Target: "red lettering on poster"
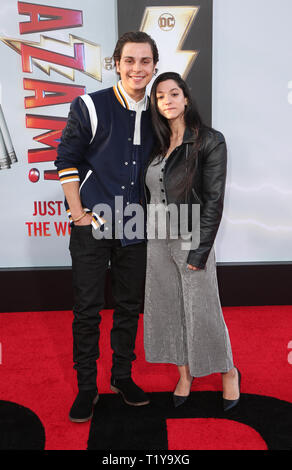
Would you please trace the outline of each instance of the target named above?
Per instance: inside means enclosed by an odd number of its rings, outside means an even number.
[[[34,236],[44,236],[46,237],[51,236],[50,229],[50,222],[25,222],[25,226],[26,224],[28,228],[28,235],[29,237]]]
[[[50,50],[53,38],[42,36],[38,48],[38,43],[21,42],[20,47],[22,62],[22,69],[24,73],[34,73],[33,64],[40,67],[44,73],[50,74],[50,69],[61,73],[58,66],[85,72],[85,46],[82,40],[74,43],[70,35],[70,41],[63,50]],[[71,28],[83,26],[83,14],[82,10],[35,4],[30,2],[17,1],[19,15],[26,16],[25,21],[19,22],[19,28],[20,34],[27,34]],[[29,96],[25,96],[24,103],[26,109],[70,103],[77,97],[86,93],[86,87],[82,86],[44,80],[24,78],[23,83],[24,90],[28,90],[32,92]],[[57,150],[62,132],[66,125],[67,118],[32,115],[26,115],[26,128],[47,129],[45,133],[34,137],[33,140],[44,144],[44,148],[34,148],[28,150],[28,163],[33,163],[53,162],[57,156]],[[60,180],[56,169],[43,170],[44,180]],[[29,174],[29,180],[36,183],[39,179],[39,172],[38,168],[33,168],[34,174]],[[39,61],[47,63],[46,67],[41,67]],[[38,227],[32,227],[38,233]],[[55,39],[57,43],[62,41]]]
[[[56,160],[57,154],[57,147],[59,142],[57,142],[61,137],[62,131],[66,125],[67,118],[54,117],[33,115],[26,115],[26,128],[48,129],[52,129],[50,131],[44,134],[34,137],[37,142],[40,142],[49,146],[49,148],[39,149],[28,149],[28,163],[36,163],[52,161]]]
[[[25,108],[32,108],[36,107],[49,106],[58,104],[69,103],[73,101],[76,97],[85,94],[85,86],[72,85],[61,83],[30,79],[24,78],[23,82],[25,90],[32,90],[35,92],[35,96],[25,97]]]
[[[49,6],[23,2],[18,2],[18,11],[20,15],[27,15],[30,17],[30,21],[20,23],[19,26],[20,34],[25,34],[45,31],[62,29],[82,26],[83,22],[82,11]]]
[[[53,216],[57,215],[60,216],[62,215],[61,211],[62,201],[34,201],[34,211],[33,216],[38,216],[36,215],[44,216],[48,215]],[[54,206],[56,205],[57,207]]]
[[[41,220],[43,221],[26,221],[25,224],[27,228],[27,235],[30,237],[50,237],[52,233],[59,237],[64,237],[69,234],[70,236],[71,229],[69,221],[53,221],[55,222]],[[32,214],[33,217],[42,217],[49,216],[51,217],[62,216],[62,212],[61,208],[63,204],[63,201],[34,201],[34,211]]]
[[[57,236],[65,236],[67,232],[70,234],[70,224],[67,222],[54,222],[54,225]]]
[[[74,53],[74,57],[69,56],[55,52],[50,51],[22,43],[21,46],[22,66],[23,72],[32,73],[32,58],[41,60],[47,62],[56,64],[75,69],[80,71],[84,71],[84,44],[77,43],[73,45]]]

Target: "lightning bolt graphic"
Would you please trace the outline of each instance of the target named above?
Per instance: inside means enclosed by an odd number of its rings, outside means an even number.
[[[74,44],[83,44],[84,48],[84,61],[85,61],[83,73],[99,81],[102,81],[101,46],[73,35],[69,34],[69,43],[45,36],[40,35],[40,42],[23,41],[0,37],[1,41],[18,53],[21,54],[21,45],[24,44],[32,46],[43,50],[65,55],[68,56],[74,56]],[[33,57],[31,62],[49,76],[52,69],[53,70],[58,73],[73,81],[75,80],[75,73],[74,68],[64,66],[50,63]]]
[[[185,51],[181,50],[182,46],[191,26],[195,19],[199,11],[199,7],[193,6],[174,6],[160,7],[149,7],[145,8],[144,16],[141,23],[140,30],[149,34],[156,42],[160,53],[159,72],[171,71],[175,70],[185,79],[189,72],[193,63],[199,54],[199,50]],[[161,28],[161,23],[160,18],[164,15],[172,16],[174,20],[171,28],[165,29]]]

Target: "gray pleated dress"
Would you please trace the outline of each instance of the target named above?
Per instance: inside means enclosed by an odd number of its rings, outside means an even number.
[[[193,377],[205,376],[217,372],[226,372],[233,368],[233,360],[228,331],[223,316],[218,291],[214,247],[210,253],[204,270],[194,271],[187,269],[187,262],[188,250],[182,250],[181,238],[175,239],[170,238],[169,231],[165,239],[161,239],[157,237],[148,239],[147,250],[147,264],[144,309],[144,344],[146,361],[153,363],[170,363],[178,365],[189,365],[190,373]],[[165,159],[156,166],[155,161],[149,166],[146,176],[146,182],[151,195],[150,204],[166,204],[163,182]],[[147,232],[157,233],[151,225],[153,219],[147,218]]]

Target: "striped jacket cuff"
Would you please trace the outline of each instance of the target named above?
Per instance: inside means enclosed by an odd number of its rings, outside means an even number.
[[[80,180],[78,170],[77,168],[68,168],[58,171],[59,179],[61,183],[62,184],[71,182],[75,181],[79,182]]]
[[[106,220],[102,217],[95,213],[92,213],[92,219],[91,224],[95,230],[106,223]],[[70,226],[72,226],[74,224],[70,209],[67,209],[67,215],[69,219]],[[83,208],[84,211],[90,213],[91,211],[87,208]]]
[[[106,223],[106,220],[102,217],[101,217],[97,214],[96,213],[92,213],[92,224],[95,229],[99,229],[98,228]]]

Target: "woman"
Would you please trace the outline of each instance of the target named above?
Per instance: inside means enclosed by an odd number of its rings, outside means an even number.
[[[221,372],[222,376],[223,394],[223,405],[225,412],[238,404],[240,395],[240,372],[234,367],[228,331],[224,321],[218,293],[215,258],[213,245],[222,215],[226,173],[226,146],[224,136],[213,129],[204,126],[199,115],[192,102],[190,93],[184,80],[177,73],[167,72],[158,76],[153,85],[151,92],[151,100],[153,123],[156,136],[156,146],[145,173],[146,195],[149,210],[147,224],[148,239],[146,284],[144,310],[144,341],[146,361],[158,363],[172,363],[177,365],[180,377],[174,392],[174,405],[179,406],[189,397],[193,378]],[[167,216],[167,207],[174,203],[179,211],[183,204],[188,204],[188,214],[191,214],[192,205],[200,203],[200,237],[199,245],[188,250],[183,249],[183,239],[180,226],[179,235],[176,239],[171,235],[169,218],[164,239],[160,238],[149,215],[152,204],[164,207]],[[150,232],[156,236],[149,237]]]

